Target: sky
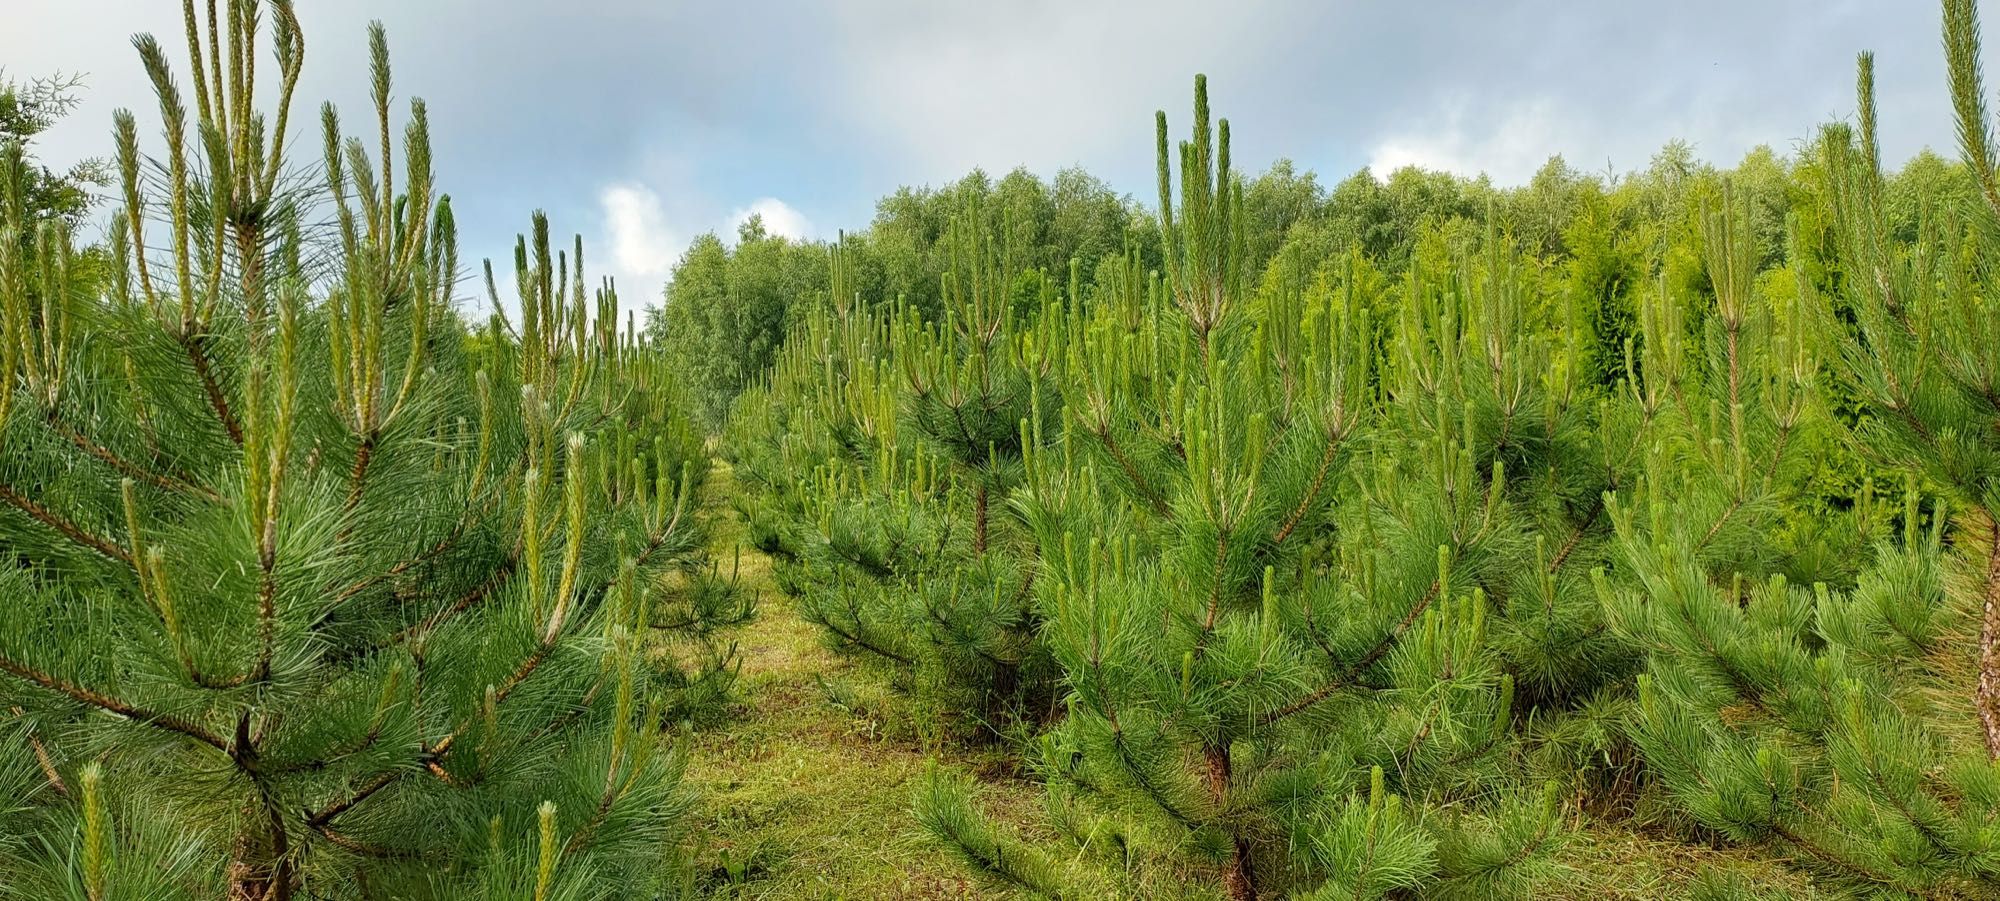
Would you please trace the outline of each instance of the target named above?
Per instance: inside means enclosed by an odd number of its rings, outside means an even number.
[[[332,100],[350,123],[367,117],[366,22],[379,19],[388,27],[399,105],[418,95],[428,103],[440,189],[452,195],[464,258],[506,260],[532,209],[547,210],[556,235],[582,234],[590,273],[617,276],[622,299],[656,304],[674,262],[696,234],[730,235],[753,212],[774,232],[812,239],[867,225],[876,199],[903,185],[943,184],[978,166],[997,175],[1020,165],[1045,175],[1074,164],[1145,201],[1153,195],[1153,111],[1164,108],[1177,135],[1185,132],[1194,73],[1208,74],[1213,110],[1232,120],[1235,159],[1254,173],[1282,156],[1334,183],[1365,166],[1382,175],[1409,163],[1520,184],[1555,153],[1583,171],[1637,170],[1668,140],[1687,140],[1702,158],[1728,165],[1759,144],[1789,153],[1825,121],[1852,117],[1854,54],[1874,50],[1884,157],[1893,164],[1927,146],[1951,154],[1953,141],[1935,4],[1921,0],[1681,0],[1674,2],[1216,0],[847,0],[813,3],[802,0],[296,0],[308,47],[293,136],[295,160],[318,156],[317,103]],[[143,141],[158,147],[153,101],[128,39],[152,31],[168,49],[185,48],[174,0],[0,0],[0,66],[11,79],[77,72],[86,79],[79,112],[42,138],[35,151],[50,165],[108,153],[112,111],[138,111]],[[2000,22],[2000,0],[1980,4],[1985,21]]]

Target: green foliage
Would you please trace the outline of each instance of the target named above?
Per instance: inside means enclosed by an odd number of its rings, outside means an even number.
[[[729,660],[710,635],[749,607],[709,572],[693,513],[708,461],[658,352],[619,331],[615,291],[587,292],[579,254],[552,253],[543,216],[517,248],[520,319],[471,332],[450,307],[458,270],[450,200],[435,194],[424,104],[411,102],[399,160],[391,156],[387,36],[373,27],[370,139],[345,138],[333,107],[323,109],[324,177],[298,178],[287,164],[287,117],[305,46],[289,2],[223,4],[229,48],[254,48],[268,23],[279,106],[267,116],[248,59],[201,40],[190,12],[191,89],[184,94],[153,37],[134,40],[159,99],[166,146],[157,162],[142,161],[134,115],[116,117],[123,204],[111,226],[110,269],[102,287],[82,263],[65,222],[37,211],[18,143],[0,162],[0,549],[12,563],[0,575],[1,740],[0,897],[612,897],[676,885],[667,857],[676,820],[689,804],[680,749],[658,736],[660,720],[712,704]],[[708,650],[686,668],[654,652],[655,634]],[[303,225],[315,209],[332,218],[324,234]]]
[[[962,859],[967,866],[992,881],[1012,885],[1038,896],[1058,899],[1100,897],[1098,893],[1072,888],[1057,863],[1048,859],[1039,849],[999,833],[975,807],[973,796],[975,787],[972,781],[933,770],[919,782],[912,804],[918,823]]]
[[[709,428],[719,423],[727,404],[757,375],[769,367],[783,339],[807,301],[821,291],[826,279],[824,248],[767,233],[759,216],[753,216],[740,227],[734,247],[726,246],[713,233],[698,237],[674,268],[663,306],[648,312],[647,337],[662,348],[675,370],[683,376],[687,393],[701,422]]]
[[[949,302],[940,290],[940,279],[953,268],[950,232],[967,214],[977,217],[955,227],[990,237],[1009,254],[1005,265],[1015,273],[1040,270],[1056,275],[1059,292],[1072,288],[1065,276],[1072,260],[1079,261],[1082,272],[1093,272],[1099,260],[1118,256],[1134,238],[1147,247],[1143,221],[1129,199],[1116,194],[1107,184],[1079,169],[1060,169],[1050,181],[1019,168],[996,180],[978,169],[956,182],[939,187],[903,188],[880,201],[865,244],[857,246],[858,265],[870,275],[859,288],[885,301],[901,298],[929,319],[941,318]]]
[[[664,307],[651,313],[647,329],[688,376],[705,424],[719,425],[729,404],[775,361],[778,346],[818,308],[851,304],[857,296],[900,302],[932,321],[941,321],[952,304],[950,279],[965,272],[960,258],[967,235],[991,242],[1007,281],[995,288],[1021,313],[1037,309],[1044,289],[1061,294],[1083,285],[1072,273],[1094,273],[1099,264],[1117,260],[1132,246],[1154,246],[1133,203],[1080,169],[1063,169],[1050,181],[1018,169],[996,181],[980,170],[941,188],[902,189],[880,201],[875,221],[865,233],[840,236],[839,245],[846,259],[845,287],[830,297],[826,294],[828,245],[769,236],[755,218],[744,225],[733,248],[711,234],[696,238],[674,269]]]
[[[10,80],[0,69],[0,147],[17,146],[25,156],[36,138],[74,111],[82,85],[81,77],[58,75],[21,82]],[[94,203],[92,192],[111,183],[101,160],[82,160],[61,173],[28,161],[12,174],[20,183],[15,186],[26,212],[26,223],[58,218],[71,229],[79,227]]]
[[[740,399],[729,442],[744,472],[757,474],[800,608],[841,644],[911,669],[919,687],[1027,685],[984,680],[1014,664],[1044,658],[1068,693],[1058,718],[1024,722],[1060,821],[1129,840],[1138,858],[1059,868],[982,825],[957,789],[935,785],[918,799],[927,826],[994,878],[1057,896],[1131,878],[1131,859],[1211,868],[1230,893],[1398,890],[1521,892],[1557,840],[1552,805],[1513,805],[1502,787],[1526,778],[1511,759],[1517,656],[1534,697],[1563,698],[1596,686],[1609,664],[1587,584],[1546,579],[1537,605],[1494,606],[1516,592],[1503,567],[1537,549],[1517,533],[1539,515],[1577,535],[1564,557],[1602,541],[1591,501],[1604,486],[1587,462],[1546,463],[1550,441],[1593,447],[1571,349],[1542,339],[1560,307],[1492,236],[1484,254],[1439,249],[1392,299],[1365,264],[1296,290],[1277,282],[1246,290],[1244,190],[1230,173],[1226,123],[1211,124],[1199,89],[1193,139],[1170,151],[1161,125],[1163,276],[1146,273],[1137,252],[1099,271],[1094,290],[1044,298],[1030,320],[1004,312],[1005,252],[959,234],[944,320],[932,325],[909,307],[845,309],[798,332],[770,382]],[[1562,400],[1522,397],[1553,366]],[[994,712],[975,692],[955,709],[992,724]],[[1385,840],[1410,851],[1391,861],[1370,851]],[[1516,501],[1502,472],[1523,472]]]
[[[75,246],[79,183],[33,164],[26,145],[70,103],[62,80],[0,90],[0,553],[0,858],[0,897],[620,897],[685,891],[674,825],[690,803],[680,741],[659,726],[720,720],[738,667],[726,630],[755,612],[734,571],[705,558],[697,514],[712,428],[733,462],[747,538],[776,560],[772,578],[831,647],[890,675],[911,721],[890,723],[844,684],[814,679],[833,704],[923,744],[973,742],[1045,791],[1040,824],[1008,826],[972,780],[934,770],[909,798],[917,827],[987,884],[1040,897],[1530,898],[1601,890],[1585,871],[1613,834],[1766,868],[1715,868],[1673,884],[1691,897],[1772,897],[1801,885],[1848,897],[1991,897],[2000,885],[2000,323],[2000,175],[1972,0],[1941,4],[1959,161],[1923,153],[1893,174],[1880,164],[1871,56],[1860,60],[1857,114],[1786,158],[1760,147],[1724,170],[1671,143],[1642,172],[1582,172],[1556,156],[1518,188],[1413,167],[1322,183],[1285,161],[1246,175],[1198,77],[1186,141],[1157,117],[1158,193],[1149,210],[1080,170],[968,177],[885,197],[868,229],[822,244],[770,235],[759,220],[690,246],[643,336],[538,215],[514,252],[516,297],[474,327],[450,309],[458,268],[450,200],[435,194],[423,104],[413,103],[394,159],[386,37],[372,31],[374,114],[357,139],[325,108],[323,169],[300,177],[283,158],[302,41],[287,2],[227,3],[230,46],[253,47],[268,15],[280,82],[269,119],[244,56],[204,44],[189,8],[192,90],[183,96],[156,41],[135,41],[160,100],[165,152],[142,158],[133,115],[116,120],[122,203],[104,249]],[[719,858],[718,880],[750,880],[761,849]]]
[[[1615,631],[1647,652],[1631,734],[1653,775],[1695,822],[1729,840],[1775,847],[1847,884],[1898,896],[1980,896],[1992,891],[1993,759],[2000,750],[2000,718],[1996,718],[1995,532],[1989,475],[1993,341],[1987,326],[1990,205],[1945,205],[1922,217],[1913,233],[1899,226],[1876,150],[1871,58],[1860,62],[1860,127],[1829,126],[1821,142],[1817,192],[1828,204],[1839,277],[1833,303],[1741,309],[1756,261],[1755,207],[1713,215],[1708,238],[1717,305],[1708,318],[1708,374],[1693,378],[1647,359],[1644,384],[1704,385],[1710,426],[1690,415],[1660,420],[1664,440],[1697,450],[1698,464],[1654,461],[1632,504],[1616,503],[1617,571],[1596,576]],[[1803,553],[1783,540],[1774,476],[1793,466],[1792,429],[1845,425],[1812,415],[1822,347],[1841,400],[1855,405],[1854,441],[1880,464],[1913,474],[1902,511],[1885,510],[1865,491],[1845,513],[1821,512],[1810,525],[1834,554]],[[1992,170],[1978,76],[1978,33],[1971,3],[1946,2],[1945,41],[1965,160],[1976,182]],[[1803,279],[1792,299],[1818,301],[1811,283]],[[1937,492],[1927,511],[1920,485]],[[1831,561],[1859,559],[1858,571]]]
[[[842,646],[886,660],[957,715],[996,724],[985,702],[965,661],[1048,660],[1060,711],[1004,728],[1050,796],[1049,822],[1078,852],[1051,854],[982,819],[966,784],[933,780],[914,801],[922,825],[987,879],[1045,896],[1140,893],[1164,872],[1237,897],[1529,897],[1563,889],[1577,815],[1756,849],[1819,876],[1837,890],[1953,897],[1990,893],[1991,758],[1981,750],[2000,664],[1991,603],[1995,372],[1985,252],[2000,215],[1980,128],[1965,127],[1967,167],[1920,158],[1895,178],[1879,171],[1865,61],[1860,131],[1835,127],[1794,161],[1758,149],[1727,173],[1699,164],[1677,144],[1630,178],[1584,175],[1553,159],[1527,187],[1505,190],[1414,170],[1348,179],[1327,193],[1286,166],[1249,181],[1230,166],[1227,122],[1211,122],[1199,80],[1191,140],[1171,145],[1161,117],[1158,246],[1071,268],[1066,292],[1008,272],[1016,253],[945,231],[944,308],[843,303],[794,331],[769,379],[740,397],[725,443],[759,487],[752,507],[802,609]],[[832,254],[835,297],[867,296],[856,245]],[[1947,49],[1975,60],[1969,5],[1947,4]],[[1757,896],[1761,886],[1723,874],[1685,887],[1710,897]],[[1977,78],[1958,75],[1959,104],[1984,116]],[[1903,506],[1881,504],[1876,485],[1910,484]],[[1008,552],[1002,569],[980,556],[983,534]]]
[[[827,628],[839,643],[895,664],[977,722],[997,728],[1051,706],[1052,670],[1032,639],[1040,619],[1031,602],[1032,579],[1018,562],[1025,540],[1003,503],[1023,475],[1025,423],[1046,417],[1040,396],[1054,393],[1039,372],[1039,353],[1015,308],[1006,254],[991,237],[975,231],[980,209],[975,204],[952,226],[953,269],[941,283],[955,310],[944,322],[927,323],[906,305],[884,312],[845,306],[813,312],[773,371],[771,385],[745,393],[731,422],[732,435],[786,431],[778,443],[735,442],[741,474],[772,494],[779,509],[752,510],[752,523],[765,523],[765,544],[789,559],[779,574],[802,599],[802,614]],[[848,297],[845,247],[832,256],[836,297]],[[1053,309],[1050,283],[1042,282],[1039,302]],[[896,348],[900,365],[876,355],[879,348]]]

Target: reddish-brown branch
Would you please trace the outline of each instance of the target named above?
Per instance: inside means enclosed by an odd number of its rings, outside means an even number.
[[[1167,503],[1154,492],[1132,461],[1124,454],[1107,425],[1090,430],[1132,483],[1135,489],[1153,508],[1162,518],[1171,518],[1171,511]]]
[[[205,345],[206,341],[200,336],[183,334],[178,336],[179,341],[201,381],[211,407],[233,443],[240,446],[245,442],[242,428],[235,416],[210,363]]]
[[[398,633],[391,643],[407,640],[416,629],[431,628],[475,605],[505,580],[515,567],[519,553],[518,548],[493,575],[423,625]],[[307,825],[317,831],[345,812],[392,783],[399,775],[395,772],[386,772],[375,777],[351,795],[318,811],[307,813]],[[545,662],[560,636],[558,631],[540,643],[495,690],[494,703],[502,703]],[[435,743],[423,749],[422,762],[426,771],[449,784],[455,780],[441,762],[471,724],[465,722]],[[649,543],[641,557],[642,561],[658,550],[679,524],[684,505]]]
[[[512,575],[518,564],[518,554],[510,554],[483,582],[463,594],[444,610],[434,615],[414,629],[423,632],[434,630],[452,618],[479,604]],[[406,630],[394,639],[392,643],[407,639],[411,630]]]
[[[1901,886],[1900,882],[1806,837],[1781,823],[1774,821],[1771,825],[1772,832],[1784,841],[1833,866],[1843,869],[1868,881],[1887,886]],[[1919,889],[1911,891],[1920,897],[1936,899],[1955,898],[1957,895]]]
[[[166,490],[196,495],[211,501],[220,502],[220,495],[211,489],[194,483],[192,479],[180,474],[165,474],[157,473],[121,457],[64,422],[51,411],[47,418],[50,428],[79,449],[128,477]]]
[[[183,735],[227,753],[231,750],[228,742],[197,724],[179,717],[154,711],[58,678],[6,657],[0,655],[0,670],[28,682],[76,701],[138,723],[150,725]]]
[[[242,742],[247,739],[247,713],[238,725],[239,747],[235,759],[257,785],[266,822],[266,829],[261,837],[250,831],[240,832],[227,871],[230,886],[229,899],[235,901],[288,901],[300,887],[284,813],[267,785],[256,773],[250,762],[255,754]]]
[[[616,801],[622,793],[616,779],[617,774],[615,769],[607,777],[605,789],[589,820],[573,834],[563,847],[563,856],[569,856],[588,843],[598,828],[602,825]]]
[[[498,687],[494,689],[493,702],[496,706],[502,703],[546,661],[560,639],[562,622],[558,619],[552,623],[544,638],[535,648]],[[442,766],[441,761],[468,727],[469,723],[460,726],[428,749],[430,759],[426,764],[427,769],[442,778],[447,775]]]
[[[362,646],[335,658],[336,662],[398,646],[440,627],[455,617],[479,605],[504,583],[518,566],[518,546],[485,580],[469,589],[450,604],[422,621],[399,630],[378,643]]]
[[[373,457],[377,433],[372,430],[363,436],[356,449],[355,457],[349,476],[349,490],[345,498],[342,509],[345,514],[352,514],[359,505],[364,491],[365,483]],[[339,542],[346,543],[352,536],[358,522],[350,515],[337,536]]]
[[[1356,679],[1389,651],[1439,595],[1441,583],[1434,579],[1424,596],[1398,622],[1393,628],[1366,653],[1337,676],[1313,692],[1285,707],[1264,716],[1260,724],[1268,725],[1314,706]]]
[[[1321,492],[1332,465],[1337,456],[1340,442],[1329,438],[1326,448],[1316,468],[1314,478],[1307,491],[1279,529],[1273,536],[1273,544],[1281,544],[1287,540],[1304,519]]]
[[[62,516],[36,502],[5,483],[0,483],[0,499],[77,544],[87,548],[109,559],[129,566],[133,563],[130,553],[124,548],[106,539],[88,532]]]
[[[986,552],[988,543],[988,510],[989,498],[987,485],[981,484],[976,488],[974,502],[974,525],[973,544],[975,553],[981,555]]]
[[[372,461],[377,434],[372,431],[363,437],[356,449],[355,458],[350,475],[350,488],[343,507],[348,510],[352,510],[358,505],[363,493],[365,481]]]
[[[275,519],[266,521],[259,554],[260,574],[258,593],[259,631],[259,645],[258,660],[253,672],[253,679],[264,681],[270,677],[276,650],[276,603],[275,542],[274,537]]]
[[[306,825],[316,829],[329,823],[395,781],[398,773],[390,771],[379,774],[349,796],[326,807],[317,812],[306,812]]]
[[[822,619],[819,623],[837,637],[848,643],[903,665],[915,665],[914,659],[870,641],[861,634],[860,628],[851,633],[828,619]],[[861,626],[857,620],[857,627]]]
[[[1697,550],[1704,549],[1745,504],[1746,499],[1740,490],[1729,507],[1711,525],[1704,533],[1696,545]]]
[[[1551,574],[1560,571],[1570,557],[1580,545],[1582,540],[1593,525],[1603,509],[1604,504],[1600,496],[1583,522],[1577,526],[1558,553],[1548,565],[1547,569]]]
[[[1214,565],[1215,572],[1210,594],[1207,602],[1202,632],[1203,643],[1215,629],[1221,608],[1225,570],[1227,565],[1230,533],[1226,530],[1221,530],[1217,537]]]
[[[369,588],[400,575],[436,557],[456,544],[469,530],[471,525],[492,511],[499,498],[497,492],[487,498],[477,510],[470,510],[456,522],[450,531],[430,547],[417,555],[399,562],[382,572],[360,580],[345,588],[336,596],[333,607],[338,607]]]
[[[308,823],[309,827],[332,844],[352,854],[381,859],[397,859],[401,860],[418,859],[424,856],[414,851],[387,847],[361,841],[346,835],[323,823]]]

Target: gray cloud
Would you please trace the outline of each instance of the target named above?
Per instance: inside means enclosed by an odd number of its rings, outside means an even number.
[[[1178,130],[1186,125],[1190,75],[1209,73],[1216,110],[1235,124],[1238,159],[1253,168],[1285,155],[1333,180],[1364,165],[1409,162],[1491,172],[1501,182],[1519,181],[1555,152],[1582,168],[1638,168],[1668,139],[1688,139],[1704,157],[1728,163],[1759,143],[1787,150],[1822,122],[1851,111],[1854,53],[1877,51],[1885,153],[1897,160],[1926,145],[1947,151],[1952,140],[1934,5],[1918,0],[1688,0],[1679,4],[1439,1],[1428,3],[1161,0],[1023,0],[1019,3],[762,0],[730,4],[620,0],[560,4],[529,0],[300,0],[311,44],[304,97],[336,99],[353,119],[364,110],[364,22],[377,17],[389,24],[400,93],[430,100],[443,182],[458,202],[470,254],[501,257],[531,208],[548,207],[561,231],[582,231],[633,296],[655,293],[662,249],[706,229],[729,229],[736,212],[771,199],[823,230],[865,223],[873,199],[902,183],[943,181],[972,168],[1084,166],[1143,198],[1151,192],[1152,110],[1164,107]],[[111,108],[151,104],[126,39],[135,30],[177,36],[180,5],[167,0],[8,0],[10,31],[0,32],[0,58],[15,78],[63,69],[90,73],[88,105],[42,144],[51,162],[103,151]],[[315,153],[316,134],[297,135],[300,153]]]

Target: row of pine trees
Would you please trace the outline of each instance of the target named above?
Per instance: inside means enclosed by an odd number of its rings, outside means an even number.
[[[185,69],[150,35],[133,41],[159,101],[156,116],[119,112],[113,133],[116,200],[103,246],[82,247],[68,219],[41,215],[27,189],[37,173],[17,144],[0,153],[0,799],[0,897],[25,899],[556,898],[659,897],[682,890],[673,830],[690,803],[679,740],[662,728],[715,713],[733,668],[715,629],[749,616],[749,604],[705,562],[698,510],[709,460],[661,355],[621,323],[615,288],[586,279],[581,247],[555,248],[541,214],[515,248],[513,314],[469,327],[453,307],[462,276],[450,200],[436,190],[424,103],[393,110],[388,40],[379,24],[369,30],[371,107],[357,126],[324,106],[313,142],[292,114],[306,43],[289,0],[186,0]]]
[[[1566,850],[1598,824],[1757,851],[1856,896],[1971,898],[2000,895],[2000,235],[2000,171],[1971,0],[1944,0],[1944,40],[1970,193],[1892,191],[1877,145],[1871,58],[1861,57],[1856,120],[1819,133],[1803,199],[1783,220],[1724,180],[1689,190],[1688,228],[1605,250],[1644,271],[1643,287],[1614,297],[1579,290],[1491,211],[1425,230],[1388,250],[1360,240],[1309,262],[1254,240],[1242,180],[1200,78],[1185,140],[1158,117],[1159,203],[1143,229],[1106,219],[1093,234],[1145,235],[1060,271],[975,192],[921,252],[922,298],[877,296],[859,242],[830,248],[824,304],[794,305],[790,335],[731,411],[725,443],[752,495],[739,500],[798,608],[839,646],[887,666],[951,741],[998,745],[1047,790],[1046,833],[1024,837],[982,816],[975,784],[937,776],[914,799],[915,820],[984,879],[1047,897],[1527,897],[1564,890]],[[707,395],[687,409],[685,360],[621,323],[616,287],[586,279],[581,242],[560,248],[539,214],[516,245],[512,297],[474,326],[453,308],[462,277],[451,207],[431,166],[426,107],[393,110],[387,36],[371,29],[370,108],[358,129],[324,106],[316,155],[300,155],[292,107],[306,48],[290,0],[185,0],[186,67],[148,35],[134,41],[159,109],[113,123],[114,212],[100,247],[37,206],[35,167],[18,145],[0,152],[0,898],[599,898],[685,895],[675,825],[692,803],[674,724],[714,717],[735,670],[722,630],[754,611],[704,555]],[[1717,876],[1700,886],[1720,898],[1757,890]]]
[[[781,559],[780,583],[835,645],[887,665],[959,741],[1004,743],[1048,793],[1046,828],[1074,846],[1011,833],[980,814],[975,785],[938,776],[916,794],[916,818],[982,877],[1046,897],[1529,897],[1563,890],[1565,847],[1594,823],[1637,829],[1691,844],[1749,847],[1856,897],[1976,898],[2000,894],[2000,306],[2000,154],[1985,101],[1974,3],[1945,0],[1943,29],[1964,160],[1978,196],[1925,204],[1913,229],[1892,209],[1878,149],[1870,56],[1860,57],[1856,121],[1828,126],[1814,140],[1809,202],[1782,224],[1792,265],[1772,268],[1758,211],[1724,180],[1701,188],[1687,241],[1657,246],[1629,311],[1574,290],[1494,219],[1425,232],[1393,281],[1364,253],[1341,255],[1310,279],[1261,279],[1248,259],[1242,180],[1231,163],[1229,122],[1212,119],[1200,77],[1185,140],[1158,117],[1158,265],[1139,255],[1021,285],[1024,254],[970,202],[941,241],[940,309],[858,293],[845,247],[831,250],[831,301],[804,314],[768,375],[736,401],[727,432],[756,542]],[[1699,886],[1721,898],[1756,892],[1715,874]]]

